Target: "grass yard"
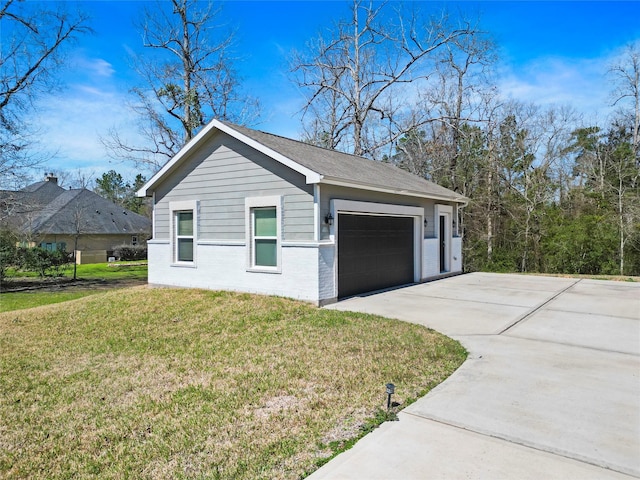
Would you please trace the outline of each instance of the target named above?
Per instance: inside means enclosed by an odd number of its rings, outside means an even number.
[[[404,405],[440,383],[463,362],[467,354],[458,343],[423,327],[373,316],[318,309],[307,304],[286,299],[220,292],[139,287],[102,293],[71,302],[0,314],[0,478],[147,478],[294,479],[305,476],[381,418],[387,381],[397,384],[394,399]]]
[[[74,271],[66,269],[66,277],[57,279],[53,278],[48,278],[43,281],[35,273],[25,277],[23,272],[9,271],[10,275],[0,288],[0,312],[31,308],[38,306],[63,302],[95,294],[107,288],[115,288],[127,286],[133,283],[142,283],[147,281],[147,266],[146,262],[119,262],[81,265],[77,266],[77,284],[69,285]],[[41,288],[25,291],[10,291],[14,288],[40,286]]]
[[[12,292],[0,293],[0,312],[10,311],[31,308],[39,306],[64,302],[80,298],[97,293],[95,290],[69,291],[62,290],[56,292],[46,291]]]
[[[136,279],[143,280],[147,280],[147,261],[121,262],[115,262],[92,264],[76,265],[76,278],[86,280],[96,280],[94,279],[109,280]],[[36,280],[39,278],[37,273],[33,272],[25,272],[9,268],[7,272],[7,276],[6,280],[10,284],[12,280],[24,278],[32,278]],[[62,273],[66,279],[73,277],[73,265],[71,264],[65,267]]]
[[[77,265],[77,277],[83,279],[123,280],[147,280],[147,261],[127,262],[116,262],[95,264]],[[73,265],[64,273],[68,276],[73,276]]]

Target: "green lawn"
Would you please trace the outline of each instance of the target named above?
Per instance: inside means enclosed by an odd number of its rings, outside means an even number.
[[[77,291],[62,291],[58,292],[40,291],[18,292],[0,293],[0,312],[32,308],[38,306],[65,302],[97,293],[91,290],[85,290]]]
[[[97,264],[78,265],[77,276],[81,284],[77,287],[66,286],[62,289],[48,288],[40,290],[33,290],[14,292],[5,292],[5,285],[10,286],[18,281],[26,279],[36,285],[39,281],[36,274],[27,275],[22,272],[11,271],[7,281],[0,294],[0,312],[30,308],[43,305],[58,303],[80,298],[100,292],[101,288],[90,288],[82,284],[86,282],[101,282],[114,283],[130,281],[147,281],[147,267],[146,262],[117,262]],[[69,281],[72,277],[74,271],[67,269],[65,277],[58,279],[46,279],[46,285],[55,287],[56,282],[64,283]]]
[[[80,279],[146,279],[147,277],[147,261],[136,261],[134,262],[116,262],[93,264],[77,265],[76,276]],[[18,271],[10,267],[7,272],[7,281],[20,278],[37,278],[38,274],[34,272],[30,272]],[[73,278],[73,265],[67,265],[63,271],[63,278]]]
[[[118,262],[82,265],[77,265],[77,278],[84,279],[98,279],[111,280],[136,279],[147,280],[147,261],[142,262]],[[72,277],[73,273],[73,266],[66,271],[66,275]]]
[[[147,478],[294,479],[303,477],[382,418],[386,382],[396,383],[395,401],[405,405],[443,381],[464,361],[467,352],[456,342],[420,326],[367,315],[324,310],[299,302],[280,298],[195,290],[133,288],[104,292],[72,302],[0,313],[0,478]]]

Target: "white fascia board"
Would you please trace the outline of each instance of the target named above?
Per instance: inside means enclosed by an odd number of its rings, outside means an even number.
[[[187,153],[193,149],[207,137],[212,130],[216,129],[225,133],[281,163],[299,173],[305,176],[307,184],[319,183],[323,176],[305,167],[285,156],[248,137],[219,121],[215,119],[208,124],[190,141],[168,162],[139,190],[136,192],[136,196],[143,197],[150,195],[150,191],[162,177],[175,167]]]
[[[322,177],[320,184],[326,184],[347,187],[392,194],[446,201],[460,203],[465,207],[468,203],[468,199],[462,196],[456,197],[452,197],[433,194],[427,194],[422,192],[418,192],[410,190],[386,188],[384,187],[350,181],[350,182],[344,180],[326,177]]]

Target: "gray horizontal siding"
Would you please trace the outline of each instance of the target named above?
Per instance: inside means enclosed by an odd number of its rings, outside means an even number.
[[[448,202],[437,202],[433,200],[416,197],[390,194],[386,193],[362,190],[330,185],[321,185],[320,190],[320,214],[323,218],[330,210],[330,200],[337,199],[388,204],[423,207],[425,210],[425,216],[429,222],[424,235],[430,236],[433,232],[434,226],[433,216],[435,203],[450,203]],[[326,230],[321,232],[321,238],[324,239],[328,238],[329,234]]]
[[[170,231],[169,201],[200,200],[199,240],[245,240],[245,197],[253,197],[279,195],[284,196],[283,225],[283,240],[313,240],[313,187],[306,184],[303,176],[223,133],[218,133],[188,159],[162,183],[156,189],[155,234],[157,239],[168,239]]]
[[[306,192],[305,194],[298,194],[288,195],[284,197],[283,219],[284,229],[284,240],[290,241],[313,240],[314,223],[313,200],[313,194],[309,197]]]

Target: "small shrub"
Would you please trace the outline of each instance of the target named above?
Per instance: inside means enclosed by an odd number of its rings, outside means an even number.
[[[6,269],[9,267],[14,265],[16,261],[16,242],[14,236],[9,232],[0,232],[0,282],[4,281],[6,274]]]
[[[42,279],[48,275],[60,276],[64,268],[71,260],[71,256],[66,252],[62,250],[57,250],[51,251],[38,247],[31,248],[19,247],[16,251],[16,266],[23,270],[37,272]]]
[[[121,245],[114,248],[113,254],[116,259],[125,261],[146,260],[147,258],[147,247],[144,245]]]
[[[69,253],[61,249],[56,250],[52,251],[48,251],[51,264],[48,270],[49,274],[57,277],[64,275],[64,271],[68,265],[74,261],[74,257],[72,253]]]

